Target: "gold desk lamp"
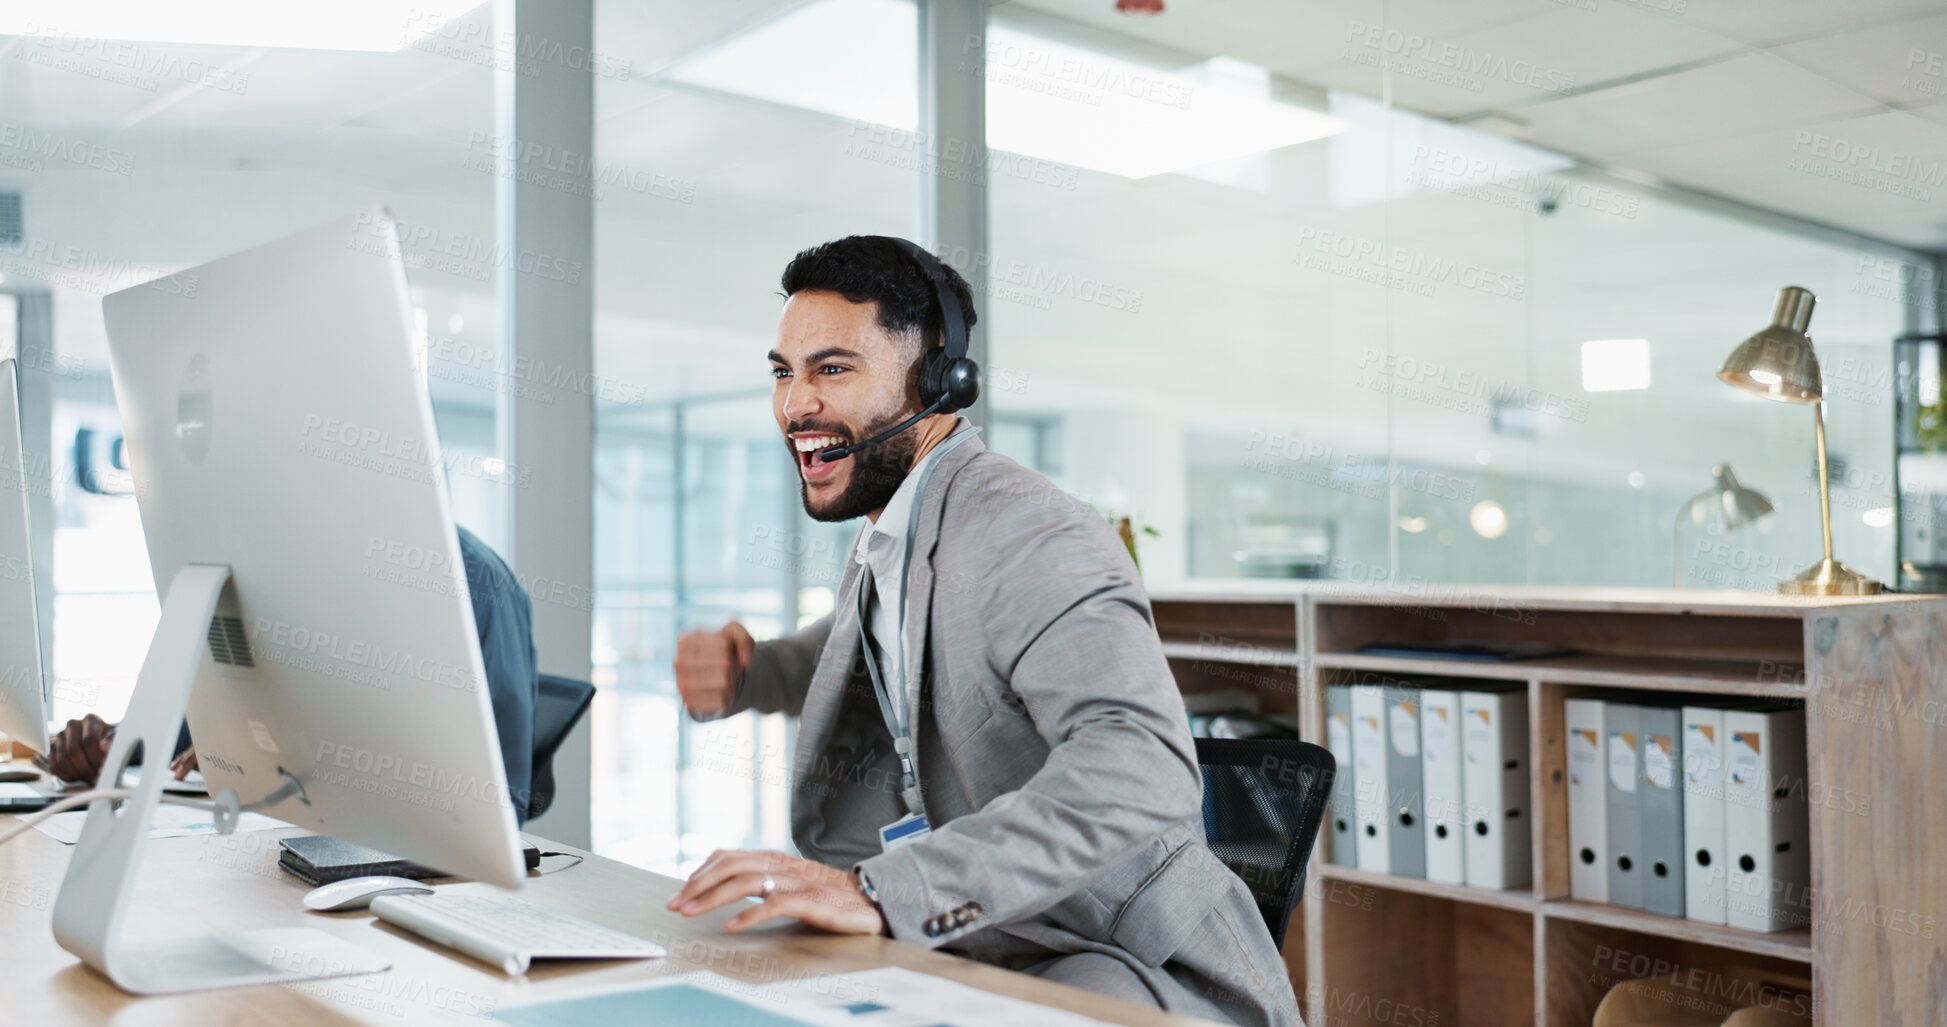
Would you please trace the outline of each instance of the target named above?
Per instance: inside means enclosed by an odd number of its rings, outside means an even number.
[[[1789,285],[1779,292],[1770,325],[1738,345],[1717,375],[1724,382],[1775,401],[1812,405],[1814,410],[1823,550],[1823,560],[1795,576],[1778,584],[1782,594],[1823,596],[1874,594],[1882,591],[1882,585],[1833,559],[1828,465],[1820,367],[1807,331],[1815,302],[1814,294],[1803,288]]]
[[[1773,505],[1763,494],[1741,484],[1728,464],[1717,464],[1712,471],[1713,485],[1684,504],[1678,511],[1674,521],[1673,534],[1676,557],[1673,585],[1683,587],[1685,555],[1681,544],[1683,523],[1687,519],[1698,525],[1714,522],[1721,531],[1728,533],[1753,523],[1773,512]]]

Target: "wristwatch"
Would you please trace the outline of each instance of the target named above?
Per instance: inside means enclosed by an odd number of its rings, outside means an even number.
[[[875,889],[860,871],[855,871],[854,876],[858,879],[860,893],[873,907],[880,917],[882,926],[880,934],[884,937],[891,937],[890,923],[880,903]]]

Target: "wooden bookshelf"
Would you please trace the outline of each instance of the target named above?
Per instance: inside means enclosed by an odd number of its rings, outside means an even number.
[[[1523,681],[1538,677],[1561,684],[1731,695],[1801,698],[1807,693],[1804,685],[1778,680],[1780,673],[1762,661],[1679,658],[1631,654],[1582,654],[1501,664],[1457,664],[1451,661],[1329,653],[1318,655],[1317,666],[1323,669],[1367,670],[1402,676],[1412,675],[1461,676]],[[1797,674],[1795,666],[1785,673]]]
[[[1811,959],[1811,932],[1805,929],[1763,934],[1686,919],[1674,918],[1613,905],[1572,900],[1553,900],[1540,904],[1543,916],[1606,926],[1670,939],[1745,951],[1795,962],[1809,963]]]
[[[1209,645],[1193,643],[1164,641],[1163,648],[1165,656],[1172,659],[1200,660],[1261,666],[1278,666],[1295,668],[1301,665],[1301,656],[1295,649],[1285,650],[1270,647]]]
[[[1947,1024],[1947,993],[1936,981],[1947,956],[1947,664],[1947,598],[1902,595],[1809,601],[1754,593],[1681,590],[1428,586],[1392,591],[1324,583],[1250,581],[1151,585],[1159,633],[1185,692],[1235,688],[1252,693],[1264,715],[1293,718],[1302,738],[1323,743],[1324,684],[1368,674],[1496,679],[1525,682],[1529,695],[1534,878],[1529,888],[1489,891],[1364,871],[1327,862],[1328,832],[1320,834],[1306,892],[1286,936],[1285,959],[1309,1025],[1355,1025],[1406,1022],[1587,1027],[1607,990],[1642,967],[1696,972],[1730,990],[1809,976],[1818,1027],[1873,1023]],[[1762,934],[1570,898],[1563,701],[1585,695],[1675,704],[1689,697],[1769,697],[1806,703],[1809,780],[1861,796],[1871,805],[1812,803],[1811,884],[1817,900],[1809,929]],[[1564,646],[1570,655],[1499,664],[1368,655],[1361,646],[1467,639],[1529,640]]]
[[[1531,888],[1497,890],[1462,886],[1398,876],[1334,864],[1325,863],[1317,866],[1317,871],[1327,880],[1338,880],[1372,887],[1412,893],[1454,901],[1531,912],[1538,906]]]

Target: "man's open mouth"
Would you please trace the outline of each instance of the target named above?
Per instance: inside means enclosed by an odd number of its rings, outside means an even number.
[[[790,439],[800,461],[802,475],[808,481],[819,480],[831,474],[842,460],[823,462],[817,459],[817,454],[824,449],[844,444],[844,439],[840,436],[828,433],[807,432],[790,435]]]

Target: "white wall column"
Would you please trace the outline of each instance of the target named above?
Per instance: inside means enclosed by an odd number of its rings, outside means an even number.
[[[971,255],[971,267],[951,262],[968,280],[980,321],[969,340],[969,355],[989,372],[988,345],[987,269],[992,263],[989,246],[988,167],[985,127],[985,44],[987,0],[919,0],[919,121],[924,151],[936,155],[932,173],[921,178],[921,242],[937,254]],[[986,425],[988,404],[984,399],[963,413],[976,425]]]
[[[499,409],[500,449],[508,465],[506,557],[533,597],[535,642],[541,671],[586,681],[592,671],[594,374],[593,357],[593,199],[588,185],[594,145],[594,77],[588,65],[593,33],[593,0],[494,0],[494,35],[499,50],[510,40],[518,57],[501,62],[495,77],[495,123],[502,169],[497,181],[498,290],[506,341]],[[586,848],[592,838],[590,724],[586,717],[552,760],[557,792],[551,812],[528,826],[536,834]],[[522,173],[545,166],[546,174]]]

